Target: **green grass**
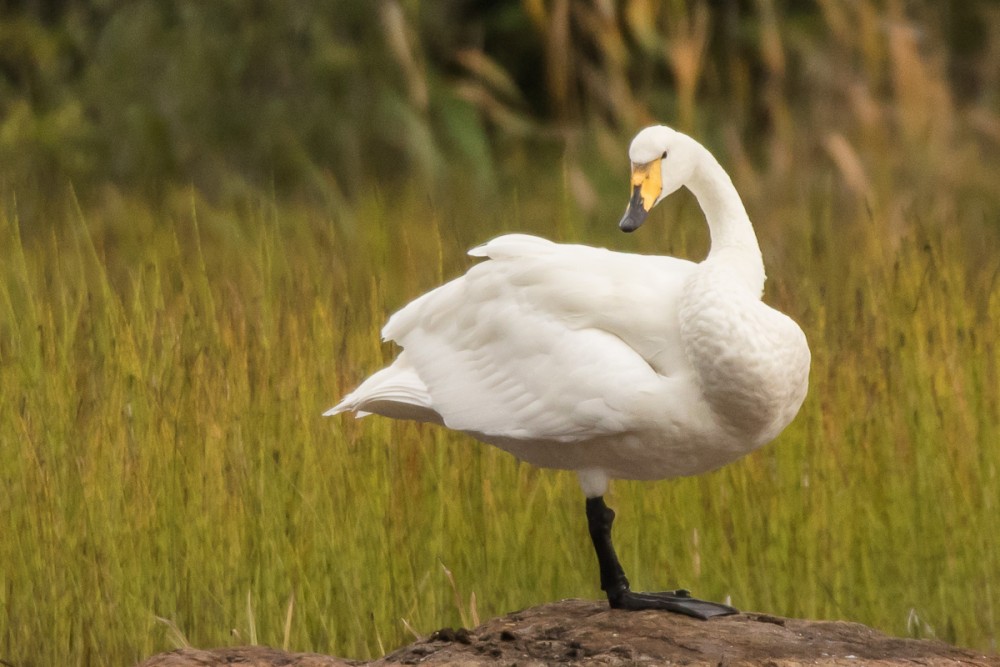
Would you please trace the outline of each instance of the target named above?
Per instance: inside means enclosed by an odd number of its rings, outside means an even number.
[[[320,416],[338,397],[394,354],[377,336],[386,314],[470,264],[465,248],[511,228],[636,251],[700,255],[707,241],[690,198],[667,204],[637,236],[620,236],[613,227],[622,202],[611,197],[593,217],[578,215],[554,178],[546,188],[509,190],[496,202],[430,202],[421,194],[372,193],[351,217],[318,206],[268,203],[219,210],[188,196],[155,208],[121,196],[80,210],[72,204],[42,222],[20,220],[12,197],[3,202],[0,239],[0,658],[16,665],[127,663],[186,642],[197,646],[260,643],[368,659],[421,633],[564,597],[600,597],[575,476],[521,465],[507,455],[436,427]],[[768,300],[801,322],[814,354],[810,394],[799,417],[775,443],[732,466],[700,478],[656,483],[615,483],[609,503],[617,510],[616,541],[636,588],[686,585],[704,596],[781,615],[858,620],[897,634],[937,637],[980,649],[995,648],[1000,625],[1000,479],[1000,395],[996,345],[1000,338],[1000,286],[995,265],[997,209],[970,205],[937,210],[917,200],[896,227],[887,190],[856,206],[817,179],[779,200],[764,192],[748,200],[769,264]]]

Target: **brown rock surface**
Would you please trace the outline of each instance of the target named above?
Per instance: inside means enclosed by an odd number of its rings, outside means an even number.
[[[208,651],[185,649],[159,654],[142,663],[140,667],[203,667],[213,665],[323,667],[367,665],[371,667],[400,664],[489,666],[571,664],[596,665],[704,665],[731,667],[790,667],[794,665],[850,666],[920,665],[934,667],[974,665],[1000,667],[1000,656],[988,656],[935,641],[893,638],[858,623],[838,621],[809,621],[749,613],[703,621],[661,612],[629,612],[610,610],[604,602],[569,600],[519,611],[489,621],[472,630],[441,630],[424,639],[371,662],[356,661],[311,654],[291,653],[264,647],[227,648]]]

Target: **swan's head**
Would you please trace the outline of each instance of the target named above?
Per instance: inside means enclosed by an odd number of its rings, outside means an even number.
[[[640,131],[632,141],[630,148],[632,194],[625,213],[618,227],[626,232],[632,232],[644,222],[651,209],[664,198],[674,192],[687,182],[693,172],[697,155],[694,149],[697,145],[690,137],[665,126],[651,126]]]

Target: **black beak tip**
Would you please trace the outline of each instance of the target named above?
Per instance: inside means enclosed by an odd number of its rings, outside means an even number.
[[[623,232],[630,233],[641,227],[648,214],[643,205],[640,185],[635,185],[624,215],[619,224],[619,227]]]
[[[628,233],[634,232],[636,230],[642,225],[646,217],[644,212],[639,212],[630,208],[626,213],[619,223],[619,227],[621,231]]]

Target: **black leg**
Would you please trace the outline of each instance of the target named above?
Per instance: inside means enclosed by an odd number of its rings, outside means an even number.
[[[739,613],[736,609],[727,605],[704,601],[691,597],[688,591],[681,590],[653,593],[636,593],[631,591],[623,569],[614,550],[611,538],[611,528],[615,514],[604,502],[603,497],[586,499],[586,510],[589,530],[599,564],[602,589],[606,592],[611,607],[617,609],[636,610],[659,609],[687,615],[702,619]]]
[[[629,590],[629,584],[613,546],[611,538],[611,528],[615,515],[614,511],[605,504],[602,496],[594,498],[587,498],[586,503],[586,510],[590,535],[597,555],[600,571],[601,587],[607,594],[612,607],[615,607],[614,600],[623,592]]]

